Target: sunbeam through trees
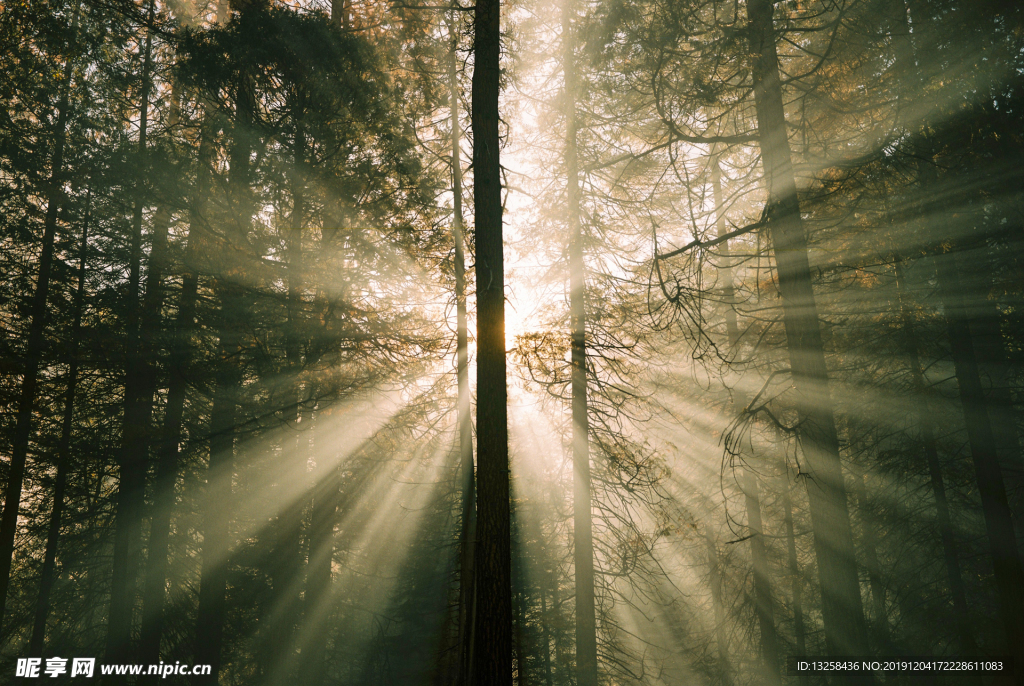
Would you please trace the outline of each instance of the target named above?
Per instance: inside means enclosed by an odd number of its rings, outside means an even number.
[[[711,686],[1024,685],[1024,6],[976,0],[0,0],[0,481],[0,683],[263,686]]]

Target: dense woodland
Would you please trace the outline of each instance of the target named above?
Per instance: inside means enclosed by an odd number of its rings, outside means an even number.
[[[576,686],[1024,684],[1024,7],[989,0],[475,0],[0,0],[0,484],[0,682],[13,683],[18,657],[96,657],[98,663],[211,665],[209,676],[94,676],[99,684]],[[789,657],[1009,658],[1016,674],[843,672],[834,676],[789,674]]]

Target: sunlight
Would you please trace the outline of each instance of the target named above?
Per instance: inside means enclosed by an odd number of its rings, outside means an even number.
[[[6,35],[0,91],[9,94],[0,131],[2,349],[0,592],[0,667],[22,677],[65,675],[62,655],[102,655],[114,665],[203,664],[216,685],[662,686],[818,683],[781,674],[787,655],[823,663],[897,653],[915,661],[1006,655],[1024,665],[1024,581],[1018,526],[1024,517],[1024,252],[1022,247],[1024,12],[964,1],[814,0],[401,3],[372,0],[131,0],[125,3],[0,3],[0,35]],[[844,669],[842,686],[907,680]]]

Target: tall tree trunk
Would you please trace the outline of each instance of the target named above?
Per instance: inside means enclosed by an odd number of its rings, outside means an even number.
[[[1001,316],[995,300],[987,297],[990,286],[988,270],[981,270],[985,273],[978,284],[965,284],[968,293],[973,294],[970,304],[970,328],[979,363],[979,373],[985,384],[995,444],[1000,461],[1012,515],[1015,520],[1019,542],[1024,532],[1024,503],[1021,492],[1024,487],[1024,464],[1017,425],[1018,412],[1014,409],[1009,376],[1010,368],[1001,327]],[[986,251],[984,260],[993,260],[995,256]]]
[[[899,261],[895,267],[897,292],[902,326],[914,390],[916,418],[921,435],[920,440],[929,469],[930,483],[936,507],[936,520],[943,552],[943,556],[958,632],[958,636],[963,654],[978,654],[965,589],[958,558],[958,552],[939,458],[932,413],[928,397],[929,391],[926,384],[919,356],[919,345],[914,321],[905,301],[905,283]]]
[[[523,538],[522,527],[518,527],[513,566],[513,586],[515,590],[516,608],[514,620],[514,646],[515,652],[516,686],[529,686],[532,682],[528,675],[526,663],[527,643],[525,630],[528,610],[529,596],[526,586],[526,580],[523,571]]]
[[[722,572],[716,543],[709,528],[705,526],[705,539],[708,556],[709,574],[715,626],[715,636],[720,668],[723,683],[728,686],[733,683],[732,666],[729,658],[730,652],[725,626],[726,616],[724,601],[722,595]]]
[[[580,219],[580,191],[578,167],[576,100],[577,82],[572,21],[573,9],[570,0],[563,0],[562,14],[563,67],[565,92],[567,195],[568,203],[570,287],[572,429],[574,489],[574,527],[573,531],[576,611],[576,682],[578,686],[597,686],[597,654],[592,523],[592,495],[589,444],[589,424],[586,349],[585,261],[582,229]]]
[[[171,520],[176,499],[175,490],[179,468],[179,446],[182,438],[185,402],[189,383],[187,373],[191,351],[190,336],[195,324],[198,289],[198,277],[193,263],[200,251],[201,236],[210,234],[201,227],[207,218],[209,194],[212,186],[210,167],[215,153],[211,121],[212,117],[208,112],[200,126],[199,165],[197,187],[191,203],[184,269],[168,363],[169,381],[163,426],[157,445],[157,463],[153,491],[153,506],[144,591],[140,654],[144,662],[155,665],[159,660],[161,639],[163,632],[167,579]]]
[[[237,312],[242,307],[239,286],[222,282],[215,284],[221,303],[220,339],[211,422],[210,451],[203,523],[202,559],[196,638],[196,663],[212,665],[211,676],[203,682],[216,685],[221,663],[221,651],[226,605],[226,590],[230,545],[229,525],[233,475],[236,414],[241,373],[237,358],[241,350]]]
[[[862,470],[855,466],[852,468],[853,486],[860,516],[862,532],[861,539],[861,546],[863,553],[864,566],[868,573],[873,615],[873,630],[876,654],[889,655],[890,638],[885,589],[882,580],[880,563],[878,559],[876,533],[880,524],[873,512],[868,496]]]
[[[345,31],[350,30],[350,21],[349,4],[350,0],[331,0],[331,22],[337,27]]]
[[[959,391],[993,563],[1000,615],[1006,632],[1006,648],[1018,664],[1024,664],[1024,575],[1018,553],[1013,523],[1001,470],[987,399],[982,384],[959,274],[956,251],[936,256],[934,260],[940,293],[943,303]]]
[[[546,686],[553,686],[553,679],[551,653],[551,640],[549,626],[549,622],[547,616],[548,609],[546,588],[547,582],[547,576],[546,572],[542,572],[542,580],[539,586],[539,591],[541,607],[541,628],[543,645],[542,654],[544,665],[545,682]]]
[[[865,624],[845,487],[841,468],[836,427],[816,303],[813,292],[805,231],[802,223],[783,106],[771,0],[749,0],[748,7],[751,46],[754,57],[754,91],[762,160],[768,195],[765,214],[778,270],[778,282],[800,426],[799,432],[805,456],[807,492],[822,594],[822,612],[828,656],[859,656],[867,653]],[[845,673],[846,684],[870,683],[873,679],[870,673]]]
[[[796,656],[801,657],[807,655],[806,642],[806,633],[803,612],[803,587],[804,581],[800,570],[797,556],[793,514],[790,493],[791,486],[786,465],[782,462],[784,523],[787,543],[787,559],[788,569],[791,579],[792,610],[794,619],[794,629]],[[810,679],[810,674],[800,674],[800,686],[808,686]],[[777,445],[781,446],[781,432],[777,432]]]
[[[449,17],[448,24],[450,39],[448,70],[452,146],[453,230],[456,310],[457,314],[457,364],[458,404],[457,411],[459,456],[462,484],[462,504],[460,546],[458,649],[458,681],[461,686],[468,686],[471,682],[475,618],[475,583],[474,556],[476,521],[476,481],[472,439],[471,395],[469,377],[467,307],[465,269],[465,248],[461,154],[461,133],[457,71],[458,34],[455,17]]]
[[[330,591],[334,550],[334,530],[339,498],[340,479],[338,466],[330,463],[325,457],[317,457],[309,538],[309,557],[307,565],[305,605],[306,609],[305,631],[310,633],[310,637],[304,645],[301,663],[304,671],[302,683],[311,686],[319,686],[326,682],[327,662],[327,638],[330,625]],[[316,446],[315,455],[323,456],[327,445]]]
[[[767,555],[763,535],[758,484],[755,476],[747,470],[745,477],[741,477],[741,486],[745,496],[754,578],[754,594],[756,613],[760,630],[762,658],[766,668],[766,682],[773,685],[781,684],[780,658],[774,618],[774,602],[772,598]]]
[[[304,267],[302,235],[305,227],[305,183],[304,172],[306,151],[305,136],[300,122],[295,133],[290,184],[293,204],[286,233],[287,277],[287,320],[285,331],[285,353],[294,407],[285,411],[290,429],[289,437],[285,441],[281,479],[277,485],[282,509],[273,528],[275,535],[271,568],[273,595],[271,623],[274,639],[271,644],[272,676],[269,683],[288,683],[292,681],[295,651],[294,639],[301,601],[301,584],[302,563],[301,554],[302,524],[307,502],[306,494],[295,495],[294,483],[306,481],[310,438],[303,414],[302,350]],[[300,113],[306,108],[301,93],[293,105],[293,112]]]
[[[754,576],[754,596],[761,638],[761,651],[769,683],[776,684],[781,682],[777,633],[774,621],[774,602],[772,598],[770,577],[761,524],[759,489],[756,475],[744,469],[745,473],[740,475],[740,486],[745,495],[744,499],[751,538],[751,552]],[[740,335],[735,306],[735,289],[729,243],[725,241],[721,244],[722,262],[723,299],[727,305],[725,315],[730,354],[734,359],[739,352]],[[716,231],[720,237],[726,233],[724,206],[719,158],[712,157],[711,168],[712,189],[716,210]],[[734,388],[734,410],[738,414],[744,410],[748,400],[742,390]]]
[[[474,72],[472,82],[472,111],[477,304],[477,394],[477,461],[478,469],[476,567],[477,597],[488,599],[479,609],[474,631],[473,683],[479,686],[498,686],[512,683],[512,629],[509,465],[508,448],[506,362],[504,331],[504,286],[501,177],[499,154],[500,0],[477,0],[474,7]]]
[[[241,352],[244,323],[244,290],[241,260],[255,208],[252,193],[252,172],[250,163],[255,109],[250,75],[240,74],[236,88],[236,107],[229,155],[231,207],[224,219],[225,233],[221,270],[214,283],[214,292],[221,304],[215,388],[210,423],[210,449],[203,527],[202,560],[196,638],[196,662],[211,665],[211,675],[203,679],[201,683],[216,684],[219,677],[226,607],[226,591],[231,541],[229,528],[232,512],[232,489],[237,412],[242,380]]]
[[[930,482],[936,503],[936,513],[945,566],[956,619],[958,637],[961,649],[969,653],[978,651],[963,580],[959,564],[955,533],[952,525],[932,418],[933,412],[928,399],[929,393],[920,359],[920,346],[913,317],[906,303],[906,286],[902,271],[900,257],[895,262],[895,272],[901,319],[916,397],[916,412],[920,429],[922,446],[929,468]],[[893,14],[883,19],[893,28],[895,65],[900,75],[900,99],[909,103],[913,101],[913,85],[921,79],[917,51],[912,40],[908,12],[912,9],[924,17],[923,7],[910,0],[894,4]],[[931,142],[925,134],[913,145],[918,164],[918,184],[925,187],[937,181],[937,175],[931,161]],[[909,134],[920,128],[921,121],[903,122]],[[927,217],[927,209],[921,208],[923,217]]]
[[[129,650],[136,597],[137,574],[142,554],[142,530],[143,504],[153,392],[146,398],[147,372],[143,352],[142,313],[140,292],[142,251],[142,223],[145,204],[145,173],[140,173],[136,183],[130,242],[126,323],[124,411],[119,466],[120,475],[116,500],[112,582],[106,645],[106,656],[109,662],[125,662]],[[137,155],[141,165],[146,166],[149,106],[153,67],[152,41],[155,0],[150,0],[147,22],[143,64],[138,149]]]
[[[46,191],[47,207],[35,291],[32,298],[29,333],[26,346],[21,390],[7,481],[5,488],[3,513],[0,517],[0,625],[4,618],[15,546],[15,538],[28,451],[33,429],[32,422],[33,407],[38,385],[38,374],[45,342],[44,337],[47,314],[47,300],[49,291],[59,208],[64,198],[64,162],[68,120],[70,113],[70,90],[74,64],[69,56],[65,61],[58,106],[50,173]],[[77,39],[79,24],[79,4],[76,3],[72,23],[72,33]]]
[[[924,625],[934,620],[929,613],[921,611],[927,606],[918,586],[913,585],[921,582],[917,579],[910,579],[908,584],[903,588],[898,588],[895,595],[901,618],[902,631],[906,635],[910,635],[915,642],[904,649],[903,654],[909,657],[927,655],[932,647],[923,643],[931,632],[930,628]],[[915,675],[915,681],[913,686],[935,686],[937,679],[937,672],[925,671]],[[961,684],[964,679],[958,679],[957,686]],[[925,637],[919,641],[917,637]],[[917,646],[923,646],[923,650]]]
[[[39,595],[37,599],[33,629],[29,645],[29,654],[39,656],[44,653],[46,623],[50,607],[50,597],[54,581],[57,552],[61,529],[70,459],[70,448],[79,365],[79,352],[84,301],[84,294],[91,200],[90,190],[80,246],[77,288],[74,303],[74,318],[71,330],[71,346],[69,352],[69,367],[60,441],[57,452],[57,469],[52,500],[52,505],[40,581]]]

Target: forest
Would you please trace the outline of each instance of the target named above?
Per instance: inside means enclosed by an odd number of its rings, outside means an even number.
[[[1024,5],[996,0],[399,0],[0,0],[0,681],[145,686],[819,686],[1024,684]]]

